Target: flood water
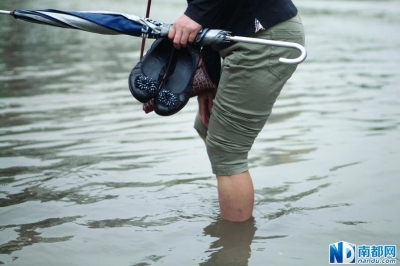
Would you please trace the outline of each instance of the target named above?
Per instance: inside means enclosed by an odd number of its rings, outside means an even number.
[[[254,219],[240,225],[220,220],[215,178],[212,174],[204,146],[191,125],[198,106],[195,98],[181,111],[170,118],[142,112],[141,105],[130,95],[126,79],[139,57],[140,38],[124,36],[106,36],[33,24],[1,16],[0,24],[0,265],[117,265],[121,266],[174,265],[328,265],[329,244],[344,240],[359,245],[400,245],[400,194],[400,91],[400,1],[295,1],[305,26],[308,57],[289,81],[278,99],[270,119],[256,141],[249,157],[256,196]],[[0,0],[0,10],[18,9],[109,10],[141,15],[145,13],[145,1],[100,1]],[[151,18],[170,23],[185,9],[185,1],[159,1],[152,4]]]

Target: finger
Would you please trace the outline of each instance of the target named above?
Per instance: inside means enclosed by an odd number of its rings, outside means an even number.
[[[206,109],[206,126],[208,127],[209,126],[210,116],[211,115],[209,111]]]
[[[172,24],[169,30],[168,36],[169,40],[173,41],[174,38],[176,33],[176,32],[175,28]]]
[[[204,125],[208,127],[208,120],[207,118],[205,105],[204,100],[201,96],[199,99],[198,97],[199,111],[201,120]]]
[[[181,46],[180,46],[182,35],[182,31],[177,31],[175,34],[173,41],[173,44],[176,49],[180,49]]]
[[[189,36],[189,33],[187,31],[183,31],[180,42],[180,46],[183,47],[185,47],[187,44]]]
[[[202,119],[203,124],[207,127],[209,126],[209,115],[207,110],[205,109],[203,118]]]
[[[200,112],[201,118],[202,123],[207,127],[208,127],[208,118],[207,111],[204,107],[204,105],[202,105],[203,107]]]
[[[189,43],[193,43],[194,42],[197,35],[197,32],[196,31],[192,31],[188,37],[188,41]]]
[[[210,94],[208,94],[208,110],[211,114],[211,112],[213,105],[213,96],[210,92]]]

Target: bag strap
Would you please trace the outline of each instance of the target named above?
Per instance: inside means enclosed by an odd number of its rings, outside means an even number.
[[[142,38],[142,41],[140,55],[140,60],[142,60],[144,52],[145,45],[146,39],[147,38]],[[149,18],[150,13],[151,1],[152,0],[148,0],[146,12],[146,18]]]

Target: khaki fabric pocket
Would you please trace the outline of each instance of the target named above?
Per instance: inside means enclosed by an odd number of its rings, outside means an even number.
[[[268,70],[278,78],[281,79],[289,79],[293,73],[296,69],[297,65],[293,65],[285,64],[279,62],[279,58],[295,58],[300,56],[300,52],[296,49],[274,46],[270,46],[270,54],[268,64]],[[271,29],[270,34],[272,40],[290,42],[294,42],[303,45],[304,43],[304,35],[302,30],[280,29]],[[290,23],[293,24],[299,25],[296,23]]]

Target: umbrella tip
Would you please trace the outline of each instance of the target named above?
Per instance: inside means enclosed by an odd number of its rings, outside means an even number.
[[[13,11],[0,10],[0,14],[9,15],[13,15]]]

